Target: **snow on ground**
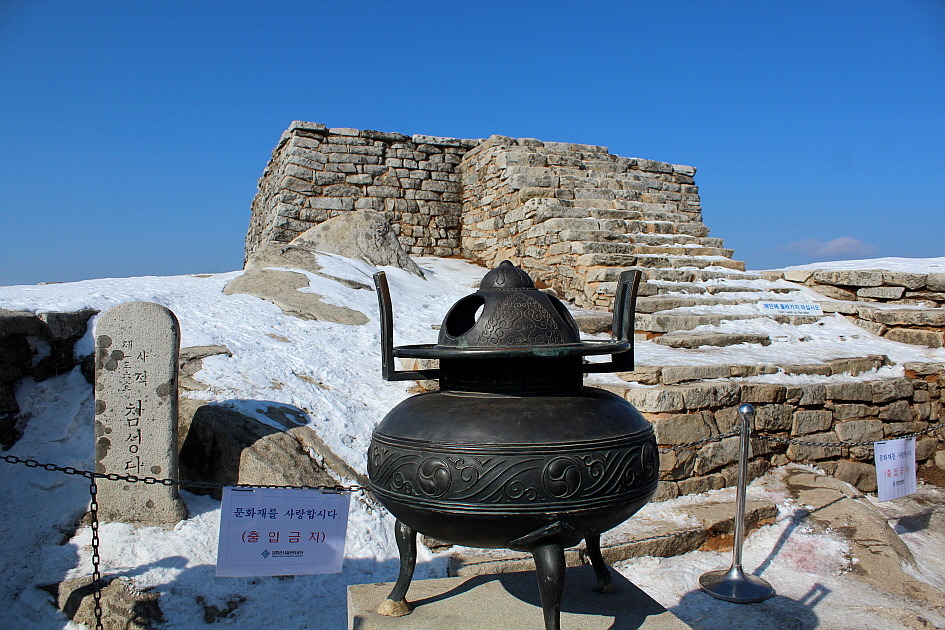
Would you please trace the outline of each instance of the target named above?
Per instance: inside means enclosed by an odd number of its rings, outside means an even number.
[[[182,346],[225,344],[234,355],[209,357],[196,377],[211,387],[195,395],[265,419],[258,411],[276,403],[301,409],[324,442],[362,473],[371,429],[393,405],[406,397],[409,384],[384,382],[380,377],[378,318],[375,292],[349,287],[310,272],[311,290],[330,303],[362,311],[370,320],[364,327],[307,321],[283,314],[277,306],[249,295],[223,295],[223,286],[241,272],[208,275],[94,280],[64,284],[0,287],[0,308],[37,311],[103,310],[129,300],[157,301],[174,311],[182,326]],[[147,528],[112,522],[101,526],[103,572],[127,576],[135,585],[160,591],[165,630],[188,630],[204,626],[203,606],[236,607],[216,623],[238,627],[272,627],[274,616],[283,630],[345,627],[347,584],[394,580],[398,566],[390,516],[358,495],[352,500],[344,572],[335,575],[286,578],[215,578],[214,569],[219,502],[183,491],[191,516],[170,528]],[[696,592],[698,574],[728,565],[726,554],[695,552],[671,559],[645,558],[622,563],[619,569],[655,598],[700,629],[747,627],[740,621],[753,615],[763,624],[765,606],[795,606],[821,618],[821,628],[879,628],[868,619],[855,627],[844,614],[875,594],[842,576],[849,566],[841,539],[792,527],[791,510],[775,479],[752,490],[775,498],[783,507],[780,520],[748,539],[745,568],[764,567],[764,576],[778,588],[779,599],[754,607],[731,607]],[[78,628],[49,605],[50,595],[38,587],[91,573],[90,529],[74,527],[88,507],[88,484],[84,478],[0,462],[4,482],[0,487],[6,517],[0,523],[0,545],[6,566],[0,577],[0,597],[20,629]],[[5,454],[85,469],[93,466],[92,390],[77,371],[39,383],[23,382],[15,393],[23,413],[31,415],[22,439]],[[417,261],[427,272],[426,280],[389,267],[397,344],[432,342],[448,307],[468,292],[486,270],[459,260],[424,258]],[[685,356],[697,356],[700,364],[728,361],[749,352],[753,360],[799,363],[839,356],[890,354],[891,345],[830,317],[823,326],[776,344],[719,352],[684,353],[650,343],[637,344],[638,362],[678,366]],[[324,254],[320,259],[324,274],[370,285],[373,266]],[[416,579],[445,576],[447,558],[421,550]],[[919,530],[906,542],[943,557],[942,541],[928,541]],[[653,513],[681,510],[677,518],[684,522],[685,502],[651,507]],[[941,562],[920,567],[941,584],[945,577]],[[78,344],[77,355],[92,353],[94,337],[90,331]],[[903,347],[897,360],[920,360],[917,351]],[[752,321],[760,333],[778,324]]]
[[[893,271],[924,274],[945,272],[945,257],[931,258],[913,258],[888,257],[882,258],[818,262],[782,268],[781,270],[853,270],[882,269]]]

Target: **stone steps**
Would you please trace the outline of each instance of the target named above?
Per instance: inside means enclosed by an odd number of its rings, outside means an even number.
[[[757,344],[766,346],[771,344],[771,340],[767,334],[719,333],[703,333],[677,332],[662,335],[653,339],[654,343],[678,349],[694,349],[706,346],[717,347],[724,347],[742,344]]]
[[[685,247],[710,248],[725,249],[723,239],[708,237],[697,237],[688,235],[645,233],[623,233],[605,229],[567,229],[559,232],[561,241],[578,242],[601,242],[632,243],[660,247]]]
[[[710,306],[727,305],[750,304],[755,303],[759,300],[746,297],[738,297],[742,292],[736,293],[722,293],[717,295],[707,294],[683,295],[662,295],[638,297],[636,305],[638,313],[650,314],[677,309],[698,306]]]
[[[712,247],[688,246],[664,246],[635,243],[605,242],[596,241],[572,241],[558,244],[558,248],[549,248],[549,254],[562,253],[587,254],[597,253],[612,254],[625,254],[636,255],[640,254],[692,257],[731,257],[733,250]]]
[[[643,313],[637,315],[635,323],[636,332],[645,334],[649,338],[668,333],[684,331],[689,331],[699,326],[717,326],[725,321],[735,321],[768,318],[780,323],[795,325],[814,323],[818,321],[821,317],[813,316],[786,315],[738,314],[734,313],[686,314],[663,314],[658,312],[649,314]]]
[[[623,268],[599,267],[588,271],[587,278],[588,282],[595,282],[618,281],[621,272],[625,270],[638,270],[643,272],[644,282],[661,281],[679,283],[695,283],[713,280],[759,280],[761,275],[725,269],[689,268],[673,268],[660,269],[631,265]]]

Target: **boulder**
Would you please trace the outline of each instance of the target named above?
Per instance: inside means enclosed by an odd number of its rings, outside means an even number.
[[[391,225],[383,213],[367,210],[360,210],[342,214],[310,228],[291,241],[290,246],[302,246],[321,251],[364,261],[376,266],[397,266],[423,278],[423,272],[409,256],[400,243]]]
[[[128,579],[105,577],[106,585],[101,588],[102,626],[105,630],[150,630],[163,622],[164,618],[159,605],[159,593],[152,591],[140,591],[134,587]],[[92,628],[95,627],[94,602],[94,587],[90,576],[85,576],[45,588],[55,595],[58,606],[69,619]]]
[[[223,291],[226,295],[239,294],[252,295],[268,301],[278,306],[285,314],[309,320],[316,320],[351,325],[362,325],[368,322],[368,317],[359,311],[323,302],[318,294],[299,291],[299,289],[308,287],[310,283],[308,277],[301,273],[277,269],[268,269],[249,268],[241,275],[228,282]]]
[[[305,425],[304,413],[292,406],[259,402],[266,407],[265,415],[269,422],[264,422],[226,406],[181,399],[181,422],[186,434],[180,453],[180,474],[182,479],[231,485],[239,484],[310,486],[333,486],[343,482],[367,483],[357,473],[326,446],[311,427]],[[209,494],[219,497],[221,492],[215,488]],[[209,491],[184,487],[198,493]]]

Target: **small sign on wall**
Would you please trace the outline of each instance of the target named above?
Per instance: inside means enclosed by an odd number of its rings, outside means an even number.
[[[799,315],[820,316],[824,314],[820,305],[812,303],[780,302],[758,302],[760,310],[766,314],[787,315]]]
[[[877,477],[878,497],[879,501],[886,501],[908,495],[916,492],[916,478],[915,437],[897,439],[874,442],[874,453]]]
[[[343,560],[350,495],[319,490],[274,488],[245,488],[225,487],[222,500],[216,576],[227,577],[322,574],[340,572]]]

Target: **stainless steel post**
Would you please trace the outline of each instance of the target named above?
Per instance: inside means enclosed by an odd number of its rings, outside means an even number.
[[[739,463],[736,493],[736,505],[733,560],[729,569],[708,572],[702,575],[699,580],[701,589],[713,597],[735,603],[751,603],[763,601],[774,594],[774,590],[768,582],[758,576],[746,574],[742,567],[742,551],[744,538],[747,473],[750,445],[750,433],[755,414],[754,406],[744,403],[738,410],[740,421]]]

